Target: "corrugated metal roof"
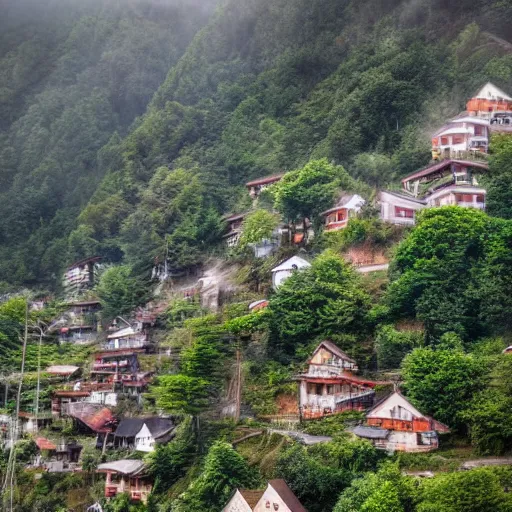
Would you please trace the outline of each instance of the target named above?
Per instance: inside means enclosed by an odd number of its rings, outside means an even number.
[[[55,375],[69,376],[79,370],[79,367],[70,365],[52,365],[54,366],[49,366],[46,370],[47,373]]]
[[[140,460],[123,459],[121,460],[104,463],[98,465],[98,471],[111,471],[122,474],[127,475],[133,475],[140,474],[144,470],[145,466],[144,462]]]
[[[47,439],[43,437],[40,437],[36,438],[35,442],[37,446],[40,450],[54,450],[56,449],[56,445]]]
[[[369,439],[386,439],[389,434],[389,430],[374,427],[358,426],[353,429],[353,433],[359,437]]]
[[[262,185],[278,181],[284,176],[284,173],[280,174],[278,174],[270,176],[260,178],[246,183],[246,187],[249,187],[258,185]]]

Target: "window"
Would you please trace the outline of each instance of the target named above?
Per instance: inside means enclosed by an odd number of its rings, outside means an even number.
[[[449,138],[447,137],[441,137],[441,145],[449,145]]]
[[[334,386],[332,385],[327,385],[327,394],[330,395],[334,394]]]
[[[452,144],[462,144],[464,141],[464,139],[462,135],[453,135],[452,140]]]
[[[337,212],[337,222],[344,221],[346,217],[345,212],[345,210],[342,210]]]
[[[476,197],[476,201],[477,203],[481,203],[481,204],[485,203],[485,196],[483,195],[477,195]]]
[[[414,210],[407,208],[406,208],[395,206],[395,217],[406,218],[414,218]]]
[[[479,125],[475,125],[474,130],[474,134],[477,136],[482,136],[483,134],[483,127]]]

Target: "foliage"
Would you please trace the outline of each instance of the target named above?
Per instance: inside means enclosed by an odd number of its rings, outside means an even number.
[[[279,349],[288,354],[293,355],[298,345],[310,342],[312,338],[319,336],[329,336],[335,334],[356,334],[360,336],[368,329],[368,313],[370,305],[369,296],[359,287],[359,279],[349,265],[334,253],[327,251],[315,259],[311,267],[295,273],[284,282],[270,300],[269,309],[271,314],[270,328],[274,337],[272,341]]]
[[[216,512],[225,505],[234,489],[239,488],[254,488],[258,483],[256,476],[242,456],[237,453],[229,443],[218,441],[211,446],[205,459],[203,470],[201,474],[189,487],[173,507],[173,511],[180,512]]]
[[[138,305],[144,303],[147,298],[147,284],[132,274],[132,270],[129,266],[123,265],[109,268],[103,272],[97,285],[96,290],[102,306],[102,313],[106,319],[111,319],[118,315],[124,315],[130,313]]]
[[[402,373],[404,380],[404,386],[408,397],[419,409],[422,413],[433,416],[437,420],[446,424],[453,429],[461,429],[464,424],[464,411],[476,392],[483,390],[486,384],[487,370],[486,365],[471,355],[458,350],[445,349],[417,348],[405,357],[402,364]]]
[[[489,160],[489,175],[487,178],[487,184],[486,209],[490,215],[507,219],[512,219],[512,166],[511,162],[512,156],[512,137],[507,134],[494,134],[491,139],[491,143],[490,148],[491,156]]]
[[[354,189],[354,183],[344,169],[340,166],[334,166],[325,159],[315,161],[311,161],[302,168],[288,173],[275,185],[272,190],[275,200],[274,207],[282,213],[284,217],[292,221],[301,221],[307,217],[318,227],[320,223],[320,213],[331,207],[337,191],[341,188],[346,190]]]
[[[381,468],[377,473],[368,473],[362,478],[353,481],[351,486],[342,493],[332,512],[378,512],[412,512],[414,508],[414,487],[408,479],[402,475],[396,464],[388,463]]]
[[[376,335],[375,344],[379,369],[389,369],[398,368],[404,357],[415,348],[422,346],[424,341],[424,333],[421,331],[399,331],[390,325],[384,325],[379,328]]]
[[[341,413],[314,420],[311,420],[306,423],[303,429],[304,432],[311,435],[332,436],[344,432],[347,426],[354,422],[363,421],[365,417],[364,414],[358,411],[345,411]]]
[[[250,244],[255,244],[265,240],[270,240],[278,224],[279,220],[276,214],[270,212],[262,209],[253,211],[245,217],[242,226],[242,233],[240,239],[240,247],[246,247]]]
[[[388,301],[392,314],[414,317],[424,322],[427,336],[434,339],[449,331],[459,334],[464,340],[478,338],[481,334],[499,332],[509,328],[509,286],[508,277],[512,262],[509,249],[512,238],[512,226],[509,222],[491,218],[479,211],[470,208],[444,207],[424,210],[418,216],[417,226],[399,246],[392,264],[391,273],[392,281],[388,290]]]
[[[432,512],[442,510],[448,512],[478,512],[511,511],[512,503],[509,495],[504,492],[503,487],[497,475],[489,468],[480,468],[469,471],[450,473],[445,475],[441,474],[428,481],[424,480],[420,488],[420,502],[417,508],[418,512]]]
[[[184,419],[178,427],[174,438],[170,443],[157,445],[155,451],[150,454],[147,459],[150,474],[154,479],[154,487],[153,492],[157,494],[165,493],[177,480],[183,477],[193,458],[196,452],[194,435],[192,429],[192,421],[189,419]]]

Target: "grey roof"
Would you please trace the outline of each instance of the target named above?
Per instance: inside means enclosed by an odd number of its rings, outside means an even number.
[[[151,417],[149,418],[142,419],[144,424],[148,427],[154,439],[156,440],[168,434],[175,429],[175,424],[171,419],[158,417]]]
[[[143,470],[145,465],[143,461],[141,460],[121,459],[123,460],[114,461],[105,463],[98,465],[98,471],[111,471],[122,474],[127,475],[135,475],[141,473]]]
[[[389,430],[373,427],[358,426],[353,429],[353,433],[359,437],[370,439],[386,439],[389,434]]]
[[[114,435],[117,437],[134,437],[139,432],[143,425],[145,420],[142,418],[124,418],[119,424],[116,430]]]
[[[420,204],[425,205],[427,204],[426,200],[422,199],[403,193],[397,192],[398,191],[387,190],[383,190],[383,192],[397,197],[398,198],[414,202]]]
[[[313,353],[313,357],[320,349],[323,346],[328,350],[343,360],[356,364],[356,361],[347,354],[340,349],[332,342],[328,340],[323,340],[317,347]]]

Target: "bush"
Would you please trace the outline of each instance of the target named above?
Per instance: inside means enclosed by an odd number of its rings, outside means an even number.
[[[394,369],[399,367],[404,357],[415,348],[423,346],[424,340],[424,335],[423,331],[399,331],[390,325],[384,325],[378,331],[375,341],[375,345],[377,356],[378,365],[379,369]]]

